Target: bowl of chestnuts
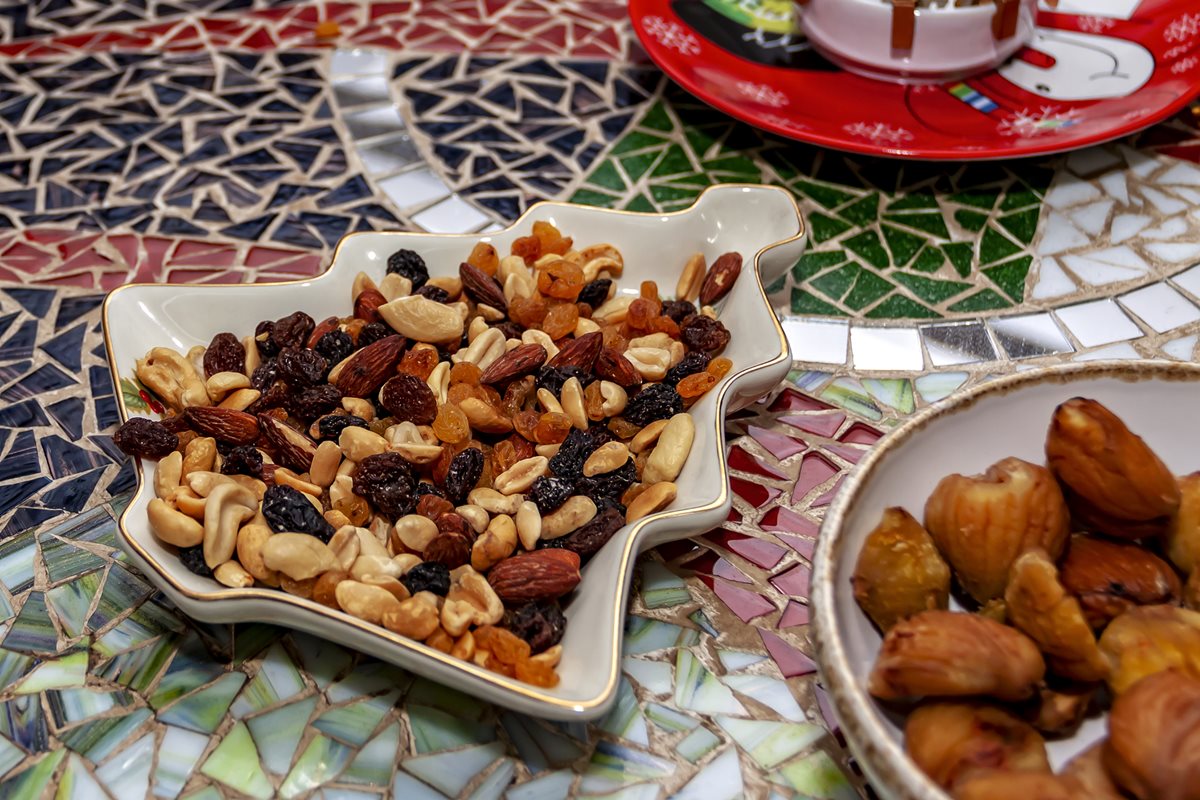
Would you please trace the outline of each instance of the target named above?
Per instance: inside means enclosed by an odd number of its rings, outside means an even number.
[[[1096,362],[1029,371],[979,385],[929,408],[895,431],[858,465],[826,516],[816,556],[813,599],[818,664],[849,745],[881,796],[906,800],[996,800],[1019,797],[1070,800],[1200,798],[1200,455],[1200,431],[1190,419],[1200,368],[1189,364]]]

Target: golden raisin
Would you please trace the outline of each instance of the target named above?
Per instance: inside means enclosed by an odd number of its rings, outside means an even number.
[[[479,242],[473,248],[467,259],[467,263],[491,276],[497,274],[499,263],[499,258],[496,249],[490,244],[483,242]]]
[[[487,625],[477,628],[474,632],[477,649],[481,648],[491,653],[494,658],[502,664],[515,665],[523,661],[527,661],[531,654],[531,648],[527,642],[506,629]]]
[[[526,403],[533,395],[536,388],[535,382],[531,375],[524,379],[511,382],[505,391],[501,404],[501,412],[511,418],[524,409]]]
[[[601,386],[599,381],[594,381],[584,389],[584,398],[585,412],[590,420],[597,421],[604,419],[606,415],[603,411],[602,407],[604,400],[601,390]]]
[[[439,627],[430,637],[425,640],[425,644],[439,651],[449,654],[453,648],[454,644],[454,639],[443,629]]]
[[[516,239],[512,245],[512,254],[521,257],[527,265],[532,265],[542,255],[540,240],[535,236],[528,236]]]
[[[358,318],[354,318],[343,324],[343,329],[351,338],[357,345],[358,336],[362,329],[366,324],[365,320]]]
[[[575,302],[584,284],[583,272],[580,267],[564,260],[560,260],[538,270],[537,287],[539,291],[551,297]]]
[[[628,348],[628,338],[625,336],[621,326],[615,325],[604,325],[601,329],[604,346],[614,349],[617,353],[622,353]]]
[[[573,241],[570,237],[564,237],[554,225],[544,221],[535,221],[532,230],[533,235],[540,241],[542,254],[550,254],[563,255],[571,248]]]
[[[680,396],[686,400],[698,397],[706,392],[720,380],[714,375],[707,372],[699,372],[681,379],[676,388]]]
[[[564,303],[551,308],[541,324],[541,329],[552,339],[561,339],[574,331],[579,317],[578,309],[574,304]]]
[[[659,299],[658,287],[655,281],[643,281],[640,286],[640,297],[644,299],[656,301],[656,303]]]
[[[533,432],[533,441],[539,444],[553,444],[562,442],[572,428],[571,420],[567,415],[554,412],[548,412],[541,415],[538,423]]]
[[[650,330],[651,321],[659,316],[661,311],[661,305],[656,301],[639,298],[630,303],[625,323],[632,329],[640,331]]]
[[[364,498],[354,494],[347,494],[333,504],[333,509],[345,515],[353,526],[364,526],[370,518],[371,512],[369,504]]]
[[[498,390],[494,387],[490,385],[483,385],[478,387],[480,394],[480,398],[493,407],[500,411],[502,405],[502,398]]]
[[[541,662],[528,659],[516,663],[515,669],[516,677],[523,682],[540,687],[551,688],[557,686],[560,678],[553,668]]]
[[[479,386],[468,383],[457,383],[450,386],[447,393],[447,399],[449,403],[456,405],[469,398],[474,398],[482,400],[486,397]]]
[[[608,426],[609,430],[613,432],[619,439],[630,439],[641,430],[641,426],[636,425],[621,417],[615,417],[610,420]]]
[[[537,427],[540,421],[540,415],[535,411],[521,411],[513,419],[514,429],[524,438],[531,441],[537,441],[534,435]]]
[[[427,379],[439,362],[439,357],[437,351],[431,348],[410,349],[402,358],[397,368],[398,374],[408,374],[423,380]]]
[[[526,328],[534,328],[540,325],[547,314],[548,308],[545,298],[536,293],[529,297],[515,297],[509,302],[508,311],[511,320]]]
[[[369,424],[369,428],[371,431],[380,435],[384,435],[387,429],[397,422],[395,418],[390,416],[376,419]]]
[[[469,437],[470,431],[469,423],[465,414],[458,406],[452,403],[446,403],[441,405],[432,425],[435,435],[444,442],[453,444],[465,441]]]
[[[650,319],[648,330],[651,332],[662,332],[666,333],[673,338],[679,338],[680,330],[678,324],[668,316],[662,315]]]
[[[495,468],[502,472],[506,471],[521,459],[518,456],[516,448],[511,440],[507,439],[497,443],[493,449],[492,454],[493,461],[495,462]]]
[[[449,382],[452,387],[455,384],[464,383],[472,385],[478,385],[483,371],[476,365],[467,361],[456,363],[451,369],[449,375]]]
[[[716,377],[719,380],[731,371],[732,363],[730,359],[723,357],[717,357],[710,362],[706,370],[710,374]]]

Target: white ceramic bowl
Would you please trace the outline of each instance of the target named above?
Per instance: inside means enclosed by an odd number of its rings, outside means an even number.
[[[991,28],[996,5],[934,7],[918,9],[912,50],[892,50],[892,4],[886,0],[809,0],[800,10],[801,25],[807,37],[820,52],[846,69],[875,78],[913,83],[945,81],[988,70],[1004,62],[1032,37],[1038,0],[1021,0],[1015,35],[997,42]]]
[[[925,501],[941,478],[952,473],[977,474],[1007,455],[1045,464],[1044,441],[1055,406],[1075,396],[1097,399],[1121,417],[1131,430],[1142,437],[1177,475],[1200,469],[1200,429],[1190,417],[1200,385],[1200,365],[1168,363],[1094,362],[1025,372],[987,383],[934,405],[889,435],[857,465],[827,513],[815,554],[813,598],[817,662],[850,746],[879,795],[892,800],[947,800],[948,796],[910,761],[903,750],[902,718],[888,713],[867,694],[867,679],[882,639],[854,600],[850,579],[862,544],[887,507],[902,506],[921,519]],[[1104,717],[1089,717],[1073,737],[1047,743],[1050,760],[1057,771],[1071,757],[1107,735]]]
[[[350,311],[352,279],[360,269],[380,279],[388,255],[403,247],[422,253],[433,274],[454,274],[476,240],[490,241],[505,253],[516,236],[527,235],[533,220],[548,220],[582,244],[612,242],[623,252],[626,268],[620,291],[636,294],[641,280],[655,279],[666,293],[673,292],[683,262],[691,252],[702,251],[709,261],[728,250],[742,253],[747,266],[720,310],[733,337],[724,354],[734,362],[730,374],[693,407],[697,438],[679,481],[679,496],[669,508],[623,528],[590,562],[570,604],[559,686],[549,691],[509,679],[311,601],[268,588],[231,589],[192,574],[149,531],[146,514],[154,463],[138,463],[139,488],[121,520],[119,540],[136,565],[188,615],[210,622],[266,621],[311,632],[420,673],[486,700],[530,714],[561,719],[599,717],[615,698],[626,604],[635,555],[662,542],[704,532],[724,520],[731,504],[724,455],[723,421],[727,412],[744,407],[780,384],[791,364],[787,341],[766,296],[760,272],[773,279],[794,264],[805,246],[805,228],[792,194],[766,186],[722,186],[708,189],[690,209],[670,214],[638,214],[559,203],[537,204],[509,229],[484,236],[407,233],[355,233],[340,241],[329,271],[312,279],[269,285],[133,285],[113,291],[104,302],[103,323],[113,378],[132,376],[135,362],[152,347],[166,345],[183,352],[225,330],[243,335],[263,319],[277,319],[300,308],[318,319]],[[122,420],[131,416],[118,391]]]

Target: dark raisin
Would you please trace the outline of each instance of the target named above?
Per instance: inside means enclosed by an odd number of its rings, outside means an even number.
[[[433,422],[438,412],[437,400],[428,384],[416,376],[405,374],[399,374],[387,380],[379,390],[379,400],[388,413],[400,421],[410,421],[418,425],[425,425]]]
[[[572,365],[562,367],[544,366],[539,369],[536,381],[537,389],[546,388],[557,397],[561,394],[562,385],[573,376],[580,380],[581,385],[586,386],[595,380],[595,376],[589,372]]]
[[[692,302],[684,300],[668,300],[663,303],[662,314],[670,318],[678,324],[681,323],[689,316],[697,313],[697,309]]]
[[[320,418],[317,423],[318,441],[337,441],[345,428],[352,427],[370,428],[370,424],[366,420],[354,415],[342,415],[330,414]]]
[[[505,627],[527,642],[534,654],[542,652],[560,642],[565,631],[566,619],[556,600],[548,602],[531,602],[506,614]]]
[[[685,354],[682,360],[668,371],[661,382],[672,386],[676,386],[684,378],[690,375],[705,371],[712,357],[705,352],[693,350]]]
[[[272,530],[276,532],[287,532],[304,533],[314,536],[327,543],[333,535],[335,531],[303,493],[291,487],[283,485],[272,485],[266,489],[262,503],[262,513]]]
[[[426,284],[417,289],[413,294],[424,297],[435,302],[442,303],[448,303],[450,298],[449,292],[440,287]]]
[[[429,275],[425,262],[420,255],[411,250],[401,249],[389,256],[386,269],[388,274],[398,274],[409,279],[412,283],[414,289],[419,289],[428,281]]]
[[[680,338],[690,350],[702,350],[711,354],[719,353],[727,345],[731,338],[731,334],[720,321],[701,315],[691,315],[681,325]]]
[[[219,372],[230,372],[245,373],[245,348],[235,335],[224,331],[214,336],[203,357],[203,367],[206,379]]]
[[[339,329],[324,334],[317,342],[314,349],[327,360],[329,365],[335,365],[349,356],[354,351],[354,342],[349,334]]]
[[[386,324],[376,322],[374,323],[369,323],[360,330],[356,346],[360,349],[395,334]]]
[[[535,480],[530,489],[529,497],[537,505],[539,512],[543,515],[551,513],[563,505],[569,497],[575,493],[574,486],[572,482],[563,478],[554,476],[541,476]]]
[[[202,577],[212,577],[213,573],[212,569],[208,567],[204,557],[203,548],[203,544],[191,547],[183,548],[179,548],[178,553],[180,560],[187,569],[193,573]]]
[[[165,428],[173,433],[180,433],[191,428],[183,415],[167,416],[162,418],[161,423]]]
[[[243,445],[232,448],[224,457],[221,468],[221,473],[225,475],[245,475],[255,478],[260,478],[264,461],[262,454],[258,449],[250,445]]]
[[[542,546],[571,550],[579,555],[582,560],[586,560],[592,556],[620,530],[625,524],[624,514],[610,506],[603,509],[587,524],[564,536],[542,541]]]
[[[629,401],[624,412],[624,418],[635,425],[643,426],[660,419],[666,419],[683,411],[683,401],[674,387],[663,383],[646,385]]]
[[[484,457],[482,451],[476,448],[469,447],[460,452],[451,460],[444,484],[446,495],[448,499],[456,504],[464,503],[469,492],[474,489],[482,474],[484,465]]]
[[[579,302],[586,303],[594,309],[598,307],[607,301],[610,289],[612,285],[612,280],[607,278],[601,278],[592,281],[584,286],[579,293],[577,300]]]
[[[274,322],[268,320],[258,323],[255,330],[255,339],[261,359],[268,359],[276,356],[280,348],[275,344],[272,338],[272,334],[274,327]]]
[[[290,347],[297,348],[305,347],[311,334],[315,328],[315,321],[307,314],[301,311],[297,311],[276,321],[271,332],[271,340],[281,349]]]
[[[493,325],[495,329],[500,330],[506,339],[520,339],[525,329],[516,323],[509,320],[505,320]]]
[[[285,406],[290,399],[292,391],[284,381],[275,381],[263,391],[261,396],[246,410],[250,413],[258,413],[262,411]]]
[[[381,513],[393,520],[414,512],[418,498],[414,492],[416,481],[411,465],[397,452],[385,452],[363,458],[356,468],[353,479],[353,492],[365,498]]]
[[[428,591],[439,596],[446,596],[450,587],[450,576],[449,569],[441,563],[427,561],[418,564],[413,567],[402,577],[401,581],[412,595],[422,591]]]
[[[279,378],[286,381],[295,389],[316,385],[322,382],[329,366],[327,360],[314,350],[286,347],[281,350],[276,360]]]
[[[255,390],[263,391],[272,384],[279,379],[279,371],[276,359],[269,359],[261,363],[250,376],[251,386]]]
[[[617,437],[606,425],[604,421],[595,421],[590,423],[587,433],[597,448],[617,439]]]
[[[291,395],[286,406],[291,414],[305,422],[310,422],[332,411],[340,406],[342,395],[335,385],[324,383],[318,385],[305,388]]]
[[[616,510],[620,515],[623,520],[626,517],[627,509],[618,499],[610,497],[601,497],[594,500],[598,513],[610,508]]]
[[[418,503],[420,497],[427,495],[432,495],[445,498],[445,493],[437,486],[427,481],[422,481],[417,483],[413,491],[414,497],[418,498]]]
[[[144,417],[133,417],[120,426],[113,435],[113,443],[122,451],[131,456],[156,460],[164,457],[176,449],[179,443],[178,436],[161,423]]]
[[[631,458],[621,467],[610,472],[590,477],[584,476],[577,481],[575,488],[576,493],[584,495],[596,502],[601,498],[618,498],[637,480],[637,474],[635,462]]]
[[[587,458],[597,447],[593,439],[587,432],[572,428],[554,456],[549,461],[549,467],[558,477],[571,481],[578,480],[582,475],[583,463]]]

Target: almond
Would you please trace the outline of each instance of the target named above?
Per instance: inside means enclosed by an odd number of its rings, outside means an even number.
[[[278,461],[298,472],[307,472],[316,453],[317,445],[312,439],[273,416],[264,413],[258,415],[258,421],[264,438],[278,453]]]
[[[597,331],[577,338],[567,340],[556,355],[548,362],[548,366],[561,368],[569,366],[573,366],[586,371],[591,371],[601,351],[603,344],[603,334]]]
[[[580,558],[575,552],[562,549],[542,549],[509,557],[493,566],[488,574],[488,581],[499,598],[506,603],[519,603],[555,599],[567,594],[577,586],[580,580]]]
[[[731,252],[723,254],[716,259],[710,268],[701,287],[699,296],[702,305],[711,305],[723,298],[732,288],[740,273],[742,266],[742,258],[740,254]]]
[[[1195,757],[1200,748],[1200,680],[1181,671],[1173,670],[1147,677],[1113,702],[1109,722],[1109,737],[1104,754],[1104,764],[1112,778],[1133,796],[1141,798],[1195,798],[1200,781],[1200,760]]]
[[[545,363],[547,356],[547,350],[540,344],[533,343],[520,345],[507,352],[491,364],[482,374],[479,379],[481,384],[497,384],[532,373]]]
[[[594,366],[594,370],[598,376],[615,383],[624,388],[628,388],[640,385],[643,381],[641,374],[625,356],[612,348],[606,346],[601,349]]]
[[[321,338],[326,334],[335,330],[339,327],[340,322],[338,317],[334,316],[326,319],[317,324],[309,338],[306,347],[310,349],[314,348]]]
[[[229,408],[192,406],[184,410],[183,417],[190,427],[200,433],[226,443],[237,445],[253,444],[261,434],[259,424],[253,415]]]
[[[1178,602],[1182,589],[1180,579],[1165,561],[1138,545],[1109,541],[1076,534],[1072,539],[1060,569],[1060,579],[1067,590],[1077,597],[1086,618],[1093,628],[1102,628],[1110,621],[1135,606]]]
[[[336,386],[344,396],[357,397],[368,397],[378,390],[387,379],[392,375],[404,349],[405,338],[398,335],[391,335],[369,345],[354,353],[343,365],[336,379]]]
[[[505,312],[507,311],[507,301],[502,287],[494,278],[476,267],[464,262],[460,264],[459,273],[463,290],[471,299],[480,304],[484,304]]]
[[[388,302],[381,292],[374,289],[366,289],[356,297],[354,303],[354,317],[361,319],[369,323],[379,321],[378,308]]]

